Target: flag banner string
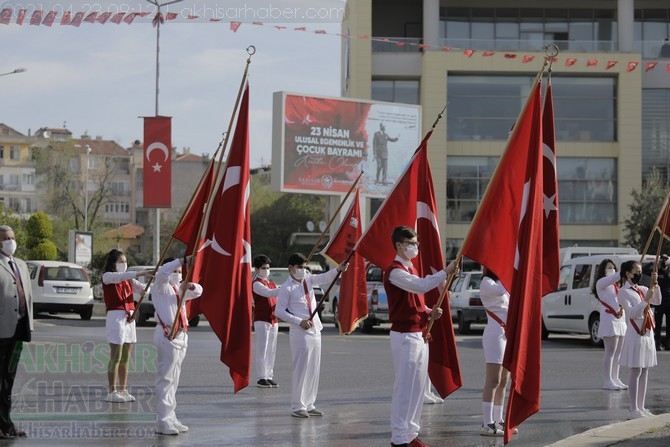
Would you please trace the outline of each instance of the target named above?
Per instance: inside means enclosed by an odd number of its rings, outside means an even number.
[[[399,38],[385,37],[374,37],[366,35],[351,35],[329,32],[323,29],[310,29],[305,26],[290,26],[258,21],[253,22],[228,20],[214,13],[214,17],[206,18],[204,13],[213,11],[203,11],[187,8],[179,13],[171,12],[154,13],[147,11],[124,12],[120,11],[83,11],[31,10],[6,7],[0,10],[0,25],[9,25],[50,26],[57,24],[76,27],[111,23],[117,25],[143,23],[151,22],[154,26],[171,22],[228,23],[231,32],[237,32],[242,25],[261,26],[282,30],[312,33],[322,35],[335,36],[345,39],[369,40],[374,43],[420,51],[429,50],[460,53],[466,58],[481,57],[499,57],[524,64],[532,63],[538,56],[518,51],[505,51],[479,50],[441,45],[431,45]],[[606,60],[585,56],[581,58],[567,57],[562,61],[565,68],[584,66],[593,69],[600,67],[610,70],[621,62],[625,64],[625,72],[631,73],[643,62],[639,60],[631,60],[624,62],[615,58]],[[666,73],[670,74],[670,63],[662,63],[651,58],[644,61],[643,70],[647,72],[665,67]],[[553,59],[554,64],[560,62],[557,57]],[[538,48],[538,52],[544,51]]]

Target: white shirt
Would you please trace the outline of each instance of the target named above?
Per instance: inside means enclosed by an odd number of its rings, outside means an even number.
[[[413,275],[402,269],[398,268],[391,269],[389,276],[389,281],[394,285],[407,292],[418,294],[424,294],[433,289],[441,285],[447,279],[447,274],[443,269],[431,275],[428,275],[423,278]],[[411,262],[405,260],[399,256],[394,259],[408,268],[414,266]],[[428,312],[430,312],[430,308],[426,308]]]
[[[313,286],[319,285],[332,282],[337,275],[337,269],[333,269],[325,273],[314,275],[306,271],[304,280],[299,282],[293,279],[290,275],[279,290],[275,312],[278,318],[293,325],[299,326],[302,320],[308,320],[311,316],[311,312],[315,311],[317,307],[317,303],[313,290]],[[322,325],[317,312],[312,320],[314,326],[306,332],[315,331],[321,331]],[[308,295],[306,295],[304,283],[307,287]],[[310,303],[308,308],[308,298]]]
[[[169,277],[172,272],[181,266],[181,259],[176,259],[163,265],[157,270],[152,291],[152,299],[157,317],[167,326],[172,326],[175,320],[177,313],[177,306],[179,286],[174,286],[169,283]],[[185,305],[186,301],[199,297],[202,293],[202,286],[193,282],[194,290],[187,290],[184,296],[184,300],[182,304],[182,309],[185,309]]]

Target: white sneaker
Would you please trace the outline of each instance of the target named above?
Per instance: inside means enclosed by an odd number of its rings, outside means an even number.
[[[104,400],[107,402],[118,403],[126,403],[126,399],[116,390],[108,394]]]
[[[179,430],[172,425],[158,424],[157,428],[156,429],[156,433],[166,435],[177,435],[179,434]]]
[[[499,422],[495,422],[495,423],[499,430],[504,432],[504,428],[505,422],[503,421]],[[512,431],[513,434],[517,434],[519,433],[518,428],[514,428]]]
[[[442,404],[444,401],[441,397],[432,393],[428,393],[430,394],[425,394],[424,397],[423,403],[426,404]]]
[[[622,389],[621,386],[620,386],[614,382],[605,382],[602,387],[604,390],[617,391],[621,390]]]
[[[133,402],[137,399],[135,397],[130,394],[127,390],[123,390],[123,391],[118,392],[120,396],[122,396],[125,400],[127,402]]]
[[[628,386],[620,380],[618,379],[617,379],[613,382],[622,390],[627,390],[628,388]]]
[[[652,412],[645,408],[644,408],[639,411],[646,417],[653,417],[655,416]]]
[[[629,411],[627,419],[629,420],[633,419],[637,419],[647,417],[642,411],[638,410],[633,410],[635,411]]]
[[[498,429],[497,425],[495,423],[492,423],[488,424],[482,425],[480,432],[480,435],[484,436],[501,437],[503,436],[503,431]]]
[[[183,424],[179,421],[178,420],[174,420],[172,423],[173,427],[177,429],[179,432],[183,433],[188,432],[189,428],[189,427]]]

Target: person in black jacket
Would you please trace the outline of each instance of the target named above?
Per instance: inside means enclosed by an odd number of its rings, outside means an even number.
[[[670,260],[667,254],[664,254],[660,257],[658,269],[658,284],[661,291],[662,299],[661,304],[657,306],[652,306],[654,311],[655,329],[654,328],[656,348],[658,350],[670,349],[670,339],[668,336],[668,325],[670,325]],[[664,315],[666,320],[665,339],[661,338],[661,332],[663,319]]]

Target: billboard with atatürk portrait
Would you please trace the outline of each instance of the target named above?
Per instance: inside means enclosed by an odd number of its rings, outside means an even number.
[[[364,172],[359,183],[361,194],[376,197],[386,196],[402,173],[421,139],[420,107],[404,104],[301,95],[283,92],[275,92],[273,114],[273,145],[272,184],[274,189],[280,191],[340,195],[347,192],[360,173]]]

